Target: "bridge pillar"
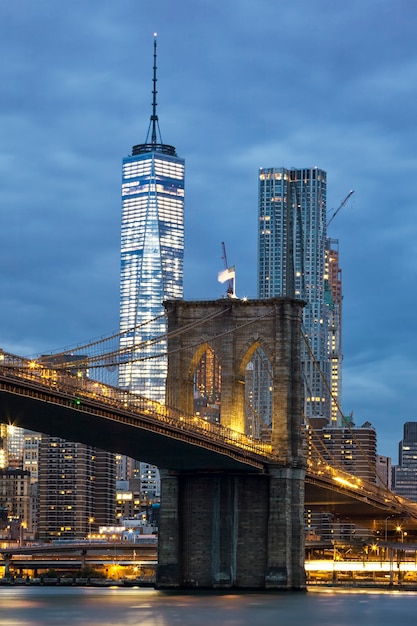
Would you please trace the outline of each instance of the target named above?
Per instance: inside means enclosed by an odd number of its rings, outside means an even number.
[[[260,347],[271,365],[273,395],[271,446],[271,459],[266,459],[263,471],[242,471],[196,467],[195,471],[162,471],[157,580],[158,588],[233,588],[305,589],[306,582],[304,566],[304,491],[305,469],[301,430],[304,395],[301,374],[301,328],[303,301],[286,298],[274,298],[265,300],[244,301],[226,299],[218,301],[200,302],[170,301],[165,303],[168,321],[168,367],[166,393],[167,404],[190,414],[194,412],[194,375],[201,356],[210,347],[220,360],[222,381],[220,419],[222,425],[242,433],[245,429],[245,368]]]
[[[161,503],[159,529],[157,588],[231,588],[304,589],[306,584],[304,566],[304,535],[303,512],[304,472],[297,468],[274,467],[269,469],[269,474],[253,474],[229,472],[187,472],[171,473],[163,470],[161,477]]]
[[[174,587],[181,587],[180,559],[180,548],[179,525],[180,521],[179,510],[179,477],[176,473],[160,469],[161,485],[161,503],[160,516],[158,526],[158,566],[157,573],[161,586]]]
[[[267,559],[265,583],[265,587],[273,589],[287,588],[302,589],[306,584],[306,579],[304,566],[305,556],[304,501],[305,470],[300,468],[269,466],[269,513],[267,539]]]

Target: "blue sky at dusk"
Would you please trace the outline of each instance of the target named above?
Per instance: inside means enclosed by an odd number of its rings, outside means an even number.
[[[404,421],[416,421],[417,337],[415,312],[417,303],[417,107],[417,3],[412,0],[354,0],[341,3],[330,0],[221,0],[152,0],[73,0],[64,4],[53,0],[21,0],[0,3],[0,254],[1,270],[0,347],[25,357],[78,344],[118,331],[119,318],[120,221],[121,162],[135,144],[145,141],[151,111],[152,91],[153,33],[158,32],[158,113],[163,142],[176,146],[178,155],[186,159],[185,248],[184,290],[186,299],[212,299],[222,297],[225,287],[216,280],[223,267],[221,242],[225,241],[229,263],[236,266],[237,296],[256,297],[257,213],[258,167],[319,167],[327,171],[327,207],[331,215],[351,189],[356,191],[332,223],[328,235],[338,239],[343,277],[343,410],[353,414],[357,427],[369,420],[378,432],[378,451],[396,458]]]

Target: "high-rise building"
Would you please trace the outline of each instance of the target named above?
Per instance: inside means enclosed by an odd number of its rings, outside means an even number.
[[[324,465],[328,464],[357,479],[362,479],[380,486],[384,486],[384,475],[378,473],[379,463],[383,462],[377,454],[377,435],[375,429],[369,422],[365,422],[361,427],[356,427],[350,416],[346,416],[344,427],[338,427],[322,418],[312,418],[306,426],[305,435],[306,455],[309,459],[320,460]],[[319,537],[323,540],[330,540],[350,541],[353,537],[360,538],[369,537],[369,530],[352,524],[348,520],[342,521],[336,519],[332,513],[319,512],[307,508],[305,512],[306,522],[309,533]]]
[[[39,448],[42,438],[42,434],[25,429],[24,432],[24,441],[22,465],[23,469],[30,473],[30,485],[31,511],[32,526],[27,526],[28,529],[34,531],[35,535],[37,533],[38,517],[38,491],[39,469]]]
[[[341,427],[345,426],[341,410],[342,376],[342,362],[343,358],[342,351],[342,272],[339,263],[339,256],[338,239],[326,239],[325,290],[325,299],[328,309],[328,353],[330,364],[331,406],[331,424],[336,427]]]
[[[353,422],[346,423],[346,427],[338,428],[333,425],[328,426],[319,423],[326,421],[313,419],[306,427],[306,444],[308,448],[308,457],[319,458],[325,463],[342,470],[346,473],[373,483],[377,483],[377,435],[375,429],[369,422],[365,422],[361,427],[356,427]]]
[[[43,434],[39,447],[39,468],[38,501],[39,505],[38,534],[39,538],[44,540],[59,539],[80,539],[86,537],[91,530],[100,526],[114,525],[115,519],[115,508],[116,488],[114,455],[83,444],[70,442],[60,438]]]
[[[403,429],[403,438],[399,443],[399,464],[392,467],[392,488],[394,492],[413,501],[417,501],[417,422],[405,422]]]
[[[162,142],[156,110],[156,36],[154,42],[153,93],[152,113],[145,143],[133,146],[132,155],[123,159],[122,184],[121,267],[120,324],[121,337],[120,348],[130,352],[129,361],[119,366],[119,386],[164,403],[167,366],[165,333],[166,329],[163,300],[183,298],[184,212],[184,160],[178,157],[175,148]],[[159,336],[161,340],[153,341]]]
[[[13,425],[7,425],[6,435],[7,457],[7,466],[11,468],[22,468],[22,463],[25,433],[25,429],[20,428]]]
[[[31,529],[32,527],[30,488],[30,477],[29,472],[19,469],[11,468],[0,469],[0,509],[5,511],[6,514],[0,527],[7,525],[16,535],[16,528],[18,536],[20,528]]]
[[[305,169],[261,168],[259,172],[259,221],[258,244],[258,297],[265,298],[280,296],[295,297],[306,301],[303,317],[304,333],[308,341],[302,344],[303,373],[305,385],[305,418],[324,417],[329,423],[331,418],[330,385],[330,368],[328,336],[328,307],[325,296],[326,204],[326,172],[315,167]],[[269,393],[270,381],[264,376],[263,388],[259,393],[264,405],[268,404],[265,400]]]
[[[376,484],[380,487],[391,490],[392,488],[392,461],[390,457],[385,456],[381,455],[376,455],[376,471],[377,475],[376,480]]]

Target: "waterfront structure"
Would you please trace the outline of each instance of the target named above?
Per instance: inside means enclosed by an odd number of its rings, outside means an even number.
[[[167,369],[166,346],[166,323],[162,301],[183,298],[184,212],[184,160],[178,157],[175,147],[162,142],[156,110],[156,36],[154,42],[153,93],[152,113],[145,143],[133,146],[131,155],[123,159],[122,180],[121,268],[120,307],[120,349],[130,352],[129,363],[122,363],[119,368],[119,386],[157,401],[164,402]],[[155,342],[155,336],[161,339]]]
[[[413,501],[417,501],[417,422],[405,422],[403,429],[403,438],[399,443],[399,464],[392,467],[392,488],[394,492]]]
[[[39,504],[38,537],[43,540],[64,539],[82,539],[93,529],[103,525],[112,525],[115,521],[116,495],[115,466],[114,455],[80,443],[74,443],[58,437],[44,435],[39,446],[39,469],[38,500]]]
[[[285,296],[298,298],[306,302],[303,318],[303,330],[309,346],[302,342],[302,364],[305,388],[305,418],[322,417],[331,422],[330,381],[331,377],[329,353],[329,309],[326,300],[325,275],[326,265],[326,172],[318,168],[289,169],[283,168],[261,168],[259,172],[258,284],[258,298]],[[256,368],[262,369],[263,356],[254,364],[257,395],[254,399],[260,418],[265,419],[269,412],[271,385],[268,375],[256,374]]]

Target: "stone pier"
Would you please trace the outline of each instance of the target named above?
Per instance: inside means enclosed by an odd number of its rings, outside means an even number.
[[[260,346],[270,362],[272,377],[272,447],[275,461],[266,464],[263,471],[234,472],[221,469],[206,471],[202,467],[193,472],[161,470],[161,502],[157,583],[158,588],[176,588],[305,589],[304,552],[304,491],[305,469],[301,432],[303,401],[300,354],[302,302],[285,297],[265,300],[242,301],[228,299],[206,302],[171,301],[165,304],[168,316],[168,351],[167,404],[191,413],[193,409],[193,382],[195,370],[203,352],[210,346],[219,358],[222,374],[221,423],[241,433],[245,430],[244,391],[245,369],[256,349]]]

